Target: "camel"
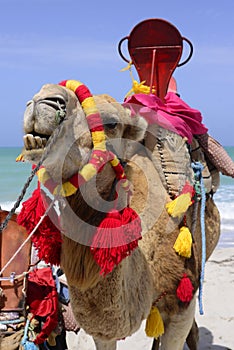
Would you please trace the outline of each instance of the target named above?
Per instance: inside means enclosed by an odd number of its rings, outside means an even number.
[[[24,147],[21,158],[36,165],[48,147],[49,151],[43,163],[45,178],[38,176],[40,181],[46,186],[48,178],[63,188],[65,193],[53,192],[58,198],[62,238],[61,265],[68,282],[72,308],[77,321],[84,330],[93,337],[97,350],[115,350],[118,339],[124,339],[138,330],[142,323],[149,315],[153,304],[158,308],[164,327],[164,332],[159,332],[156,346],[168,350],[182,350],[186,340],[190,350],[197,350],[198,332],[194,316],[202,264],[201,216],[201,201],[189,206],[182,216],[174,217],[167,211],[167,204],[173,201],[172,196],[178,196],[186,182],[193,182],[193,176],[191,154],[185,138],[170,130],[158,125],[149,125],[141,115],[131,116],[130,109],[116,102],[110,95],[95,95],[90,97],[101,118],[104,128],[106,149],[112,151],[121,160],[126,178],[130,184],[131,194],[130,202],[127,192],[116,179],[116,173],[108,157],[94,175],[73,191],[65,192],[70,179],[82,171],[89,162],[95,142],[93,135],[90,131],[85,104],[78,98],[75,88],[83,84],[72,81],[71,85],[61,84],[45,84],[27,105],[24,116]],[[138,245],[107,273],[103,271],[95,259],[90,244],[94,234],[109,212],[115,208],[118,212],[129,204],[141,219],[142,238],[138,240]],[[220,219],[218,210],[212,197],[216,175],[209,174],[210,187],[206,192],[205,213],[206,245],[206,260],[210,256],[218,241],[220,232]],[[192,233],[191,257],[183,257],[173,247],[186,217],[186,225]],[[183,301],[178,298],[177,292],[181,279],[186,276],[191,281],[192,293],[190,300]],[[170,171],[167,178],[162,167],[160,157],[167,152],[167,157],[175,171]],[[197,149],[194,137],[194,151],[209,172],[203,152]],[[170,182],[170,194],[167,186]],[[157,145],[160,140],[161,148]]]

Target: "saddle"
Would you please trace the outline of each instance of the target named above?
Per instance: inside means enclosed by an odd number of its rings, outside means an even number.
[[[150,87],[151,93],[155,93],[162,101],[166,94],[170,80],[174,71],[177,67],[181,66],[188,62],[192,56],[193,52],[193,47],[191,42],[186,38],[181,36],[181,35],[177,28],[167,21],[160,19],[155,18],[142,21],[133,28],[129,36],[127,36],[121,39],[118,45],[118,51],[123,60],[129,63],[129,60],[125,58],[122,52],[122,43],[126,40],[128,40],[128,49],[132,62],[136,69],[139,76],[140,81],[144,81],[146,85]],[[187,42],[190,48],[190,52],[185,62],[179,63],[183,50],[183,41]],[[172,78],[171,84],[175,84]]]
[[[139,76],[140,82],[142,82],[150,88],[150,94],[155,94],[164,104],[167,92],[171,91],[178,95],[176,82],[173,76],[175,69],[185,64],[191,59],[193,52],[193,45],[188,39],[182,36],[176,27],[169,22],[162,19],[152,18],[143,21],[137,24],[132,30],[129,35],[123,38],[119,41],[118,48],[119,53],[122,59],[129,63],[133,63]],[[170,175],[169,183],[166,188],[172,188],[170,195],[177,195],[176,190],[178,186],[179,177],[184,176],[185,170],[190,166],[191,162],[199,162],[204,165],[203,176],[207,193],[215,193],[219,185],[219,172],[229,176],[234,177],[234,166],[233,161],[221,145],[211,136],[207,133],[196,134],[193,140],[189,151],[190,156],[183,168],[183,161],[181,164],[181,159],[177,159],[178,150],[174,147],[174,153],[167,141],[173,137],[163,138],[156,131],[156,140],[152,141],[151,135],[146,135],[145,142],[145,146],[149,148],[159,162],[163,159],[161,166],[165,170],[162,176],[162,181]],[[183,41],[189,45],[190,51],[186,59],[182,62],[180,62],[183,52]],[[128,49],[131,60],[127,59],[122,52],[122,44],[126,39],[128,43]],[[171,169],[172,159],[175,160],[175,169]],[[160,147],[163,142],[163,149]],[[191,174],[188,174],[188,181]],[[163,129],[158,128],[159,131]],[[167,167],[167,160],[169,165]]]

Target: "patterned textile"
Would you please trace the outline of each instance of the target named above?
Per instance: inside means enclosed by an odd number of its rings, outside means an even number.
[[[220,143],[217,141],[211,136],[206,133],[206,134],[197,136],[198,141],[211,163],[224,175],[229,176],[234,178],[234,163],[230,156],[227,153]]]

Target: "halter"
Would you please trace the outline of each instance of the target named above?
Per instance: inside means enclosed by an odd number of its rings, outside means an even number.
[[[106,136],[104,131],[104,127],[93,97],[87,87],[79,81],[71,80],[66,80],[58,84],[73,91],[76,95],[84,111],[92,138],[93,142],[93,148],[89,162],[76,174],[69,180],[61,185],[54,182],[44,167],[37,172],[39,181],[43,183],[50,191],[54,195],[70,196],[75,193],[80,186],[92,178],[103,169],[104,165],[109,161],[115,172],[116,179],[121,181],[120,183],[126,191],[128,196],[130,195],[129,183],[127,179],[122,166],[116,155],[106,148]],[[127,206],[119,211],[115,207],[108,212],[97,228],[92,240],[90,247],[93,257],[96,262],[100,267],[100,274],[105,275],[110,272],[126,257],[138,246],[138,241],[141,237],[142,228],[140,219],[136,212],[129,206],[127,200]],[[41,258],[47,262],[59,264],[59,261],[54,261],[55,252],[48,253],[47,234],[54,239],[54,243],[48,246],[56,246],[56,256],[60,256],[61,243],[61,239],[56,228],[47,216],[47,221],[46,236],[44,233],[44,228],[39,227],[33,239],[35,245],[38,249]],[[23,207],[18,217],[18,223],[25,227],[29,231],[28,224],[36,225],[45,210],[40,192],[40,187],[38,183],[38,188],[33,193],[32,197],[23,203]]]
[[[82,107],[86,117],[93,143],[93,148],[89,162],[76,174],[75,174],[67,181],[61,185],[54,182],[44,167],[41,167],[37,173],[39,181],[44,184],[44,186],[48,188],[53,195],[69,196],[75,193],[77,189],[96,175],[101,171],[104,165],[109,161],[115,172],[117,180],[121,180],[121,184],[126,191],[129,192],[129,183],[124,172],[124,170],[117,156],[106,148],[106,137],[102,120],[93,97],[89,90],[82,82],[74,80],[64,80],[58,84],[63,86],[74,92],[78,99]]]

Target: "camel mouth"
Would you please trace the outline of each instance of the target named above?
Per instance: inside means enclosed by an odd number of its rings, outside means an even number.
[[[27,133],[23,138],[24,143],[24,147],[26,151],[40,150],[43,151],[46,146],[47,142],[50,137],[50,135],[45,135],[33,133]]]
[[[23,137],[25,151],[29,153],[30,151],[39,150],[43,151],[51,135],[55,129],[64,119],[66,115],[66,102],[62,96],[57,95],[46,98],[33,100],[28,101],[27,108],[25,113],[25,117],[27,121],[25,128],[25,134]],[[42,128],[39,116],[43,116],[42,120],[49,116],[53,120],[49,120],[49,125],[47,125],[46,130],[43,134],[39,132],[45,128]],[[36,120],[36,124],[31,125],[34,118]]]

